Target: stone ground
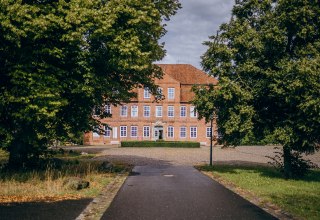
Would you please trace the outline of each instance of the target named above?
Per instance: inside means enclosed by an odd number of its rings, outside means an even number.
[[[97,159],[102,160],[107,160],[113,162],[124,162],[140,166],[162,164],[166,163],[169,165],[196,165],[209,163],[209,147],[203,146],[200,148],[130,148],[124,148],[110,145],[112,146],[100,146],[80,147],[76,148],[72,147],[68,147],[68,149],[75,149],[87,152],[100,152]],[[274,146],[241,146],[234,148],[222,148],[219,146],[213,148],[213,163],[215,164],[219,163],[238,164],[251,163],[266,164],[271,160],[265,156],[274,156]],[[316,154],[305,156],[320,167],[320,152],[314,153]]]

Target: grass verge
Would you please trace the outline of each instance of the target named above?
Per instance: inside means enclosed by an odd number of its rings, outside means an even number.
[[[257,196],[261,205],[270,203],[279,207],[283,210],[292,214],[293,216],[304,219],[320,219],[320,170],[312,170],[304,179],[296,180],[285,180],[281,175],[281,174],[271,167],[257,166],[243,166],[221,165],[217,165],[213,167],[203,166],[197,168],[225,185],[230,186],[237,192],[241,192],[240,194],[250,199],[253,196]]]
[[[111,166],[107,166],[101,161],[96,161],[88,160],[94,155],[80,155],[80,153],[70,152],[61,152],[52,159],[55,163],[51,165],[50,162],[45,169],[13,171],[4,168],[0,170],[0,203],[25,202],[45,202],[85,198],[93,198],[97,196],[107,184],[114,180],[119,172],[127,172],[129,167],[119,164],[115,164]],[[76,177],[89,182],[90,184],[88,188],[79,190],[71,189],[65,184],[66,180]]]

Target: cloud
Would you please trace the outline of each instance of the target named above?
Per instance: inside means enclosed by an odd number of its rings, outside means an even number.
[[[167,34],[159,42],[165,42],[165,48],[167,51],[167,55],[160,63],[188,63],[200,68],[200,56],[203,55],[207,48],[201,44],[209,39],[208,37],[215,34],[221,24],[225,22],[229,21],[234,0],[181,0],[182,6],[183,8],[179,10],[177,14],[167,23]]]

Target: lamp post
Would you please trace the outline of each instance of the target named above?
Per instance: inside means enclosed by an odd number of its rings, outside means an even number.
[[[210,166],[212,166],[212,153],[213,149],[211,148],[213,148],[212,144],[213,140],[213,124],[214,114],[213,114],[211,115],[210,116],[210,124],[211,122],[210,126],[211,130],[210,131]]]

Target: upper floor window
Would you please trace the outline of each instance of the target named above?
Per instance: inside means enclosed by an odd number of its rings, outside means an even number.
[[[195,118],[197,117],[197,113],[195,107],[196,106],[190,106],[190,117]]]
[[[150,106],[144,106],[144,110],[143,113],[144,117],[150,117]]]
[[[168,126],[168,132],[167,130],[168,134],[167,132],[168,138],[173,138],[174,136],[174,127],[172,126]]]
[[[168,117],[174,117],[174,106],[168,106]]]
[[[131,107],[131,117],[138,117],[138,106],[134,105],[132,106]]]
[[[106,106],[105,104],[104,110],[105,114],[111,114],[111,106],[112,105],[108,104]]]
[[[197,138],[197,127],[190,127],[190,138]]]
[[[186,117],[186,106],[181,106],[180,109],[180,117]]]
[[[126,105],[122,105],[124,106],[121,106],[120,111],[120,116],[125,117],[127,117],[127,113],[128,109]]]
[[[150,98],[151,96],[150,92],[148,87],[145,87],[144,90],[144,98]]]
[[[137,137],[138,135],[138,127],[136,126],[131,126],[131,137]]]
[[[168,88],[168,99],[171,100],[175,98],[175,88]]]
[[[158,86],[157,91],[158,95],[157,93],[156,98],[160,99],[161,97],[162,99],[163,92],[163,88],[159,87]]]
[[[162,106],[156,106],[156,117],[162,117]]]

